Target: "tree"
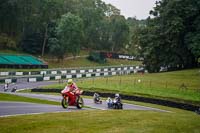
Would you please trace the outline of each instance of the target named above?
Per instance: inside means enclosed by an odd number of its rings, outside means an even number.
[[[143,51],[145,55],[145,62],[148,68],[151,68],[151,71],[155,72],[158,71],[161,66],[166,66],[170,69],[178,69],[195,67],[197,64],[197,59],[199,56],[199,44],[198,46],[199,40],[198,38],[199,34],[199,18],[200,2],[197,0],[181,0],[177,1],[163,0],[156,3],[157,4],[153,11],[149,11],[155,18],[149,18],[148,21],[147,26],[145,30],[147,34],[143,34],[143,30],[140,37],[140,41]],[[143,39],[147,38],[148,42]]]
[[[122,16],[111,16],[110,23],[111,30],[109,38],[109,41],[111,41],[111,49],[112,53],[114,51],[119,51],[120,49],[125,47],[125,43],[126,44],[128,43],[129,33],[129,27],[126,22],[125,18]]]
[[[129,41],[126,51],[130,54],[137,56],[140,56],[140,53],[139,52],[141,48],[140,45],[139,41],[139,37],[140,31],[146,27],[146,20],[138,20],[134,17],[135,18],[129,18],[127,19],[127,23],[129,26]]]
[[[57,29],[57,33],[59,41],[61,45],[64,50],[64,52],[70,52],[72,53],[74,57],[80,52],[81,41],[83,36],[83,24],[81,18],[70,13],[69,13],[62,15],[62,16],[58,23]]]
[[[61,12],[60,10],[62,3],[58,2],[60,1],[50,0],[42,0],[39,4],[40,20],[42,29],[44,32],[44,36],[42,48],[42,57],[44,54],[46,45],[48,38],[48,32],[49,24],[53,21],[54,21],[59,17],[60,17]]]

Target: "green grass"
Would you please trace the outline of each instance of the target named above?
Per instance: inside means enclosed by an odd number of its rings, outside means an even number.
[[[13,94],[8,94],[0,93],[0,101],[12,101],[25,102],[36,103],[45,104],[60,105],[60,103],[58,102],[43,100],[33,98],[29,98],[20,96],[12,95]]]
[[[108,59],[108,62],[104,64],[100,64],[95,62],[89,61],[88,59],[84,58],[77,58],[75,59],[69,59],[62,61],[64,62],[59,62],[55,60],[48,60],[48,61],[46,60],[48,63],[50,69],[57,68],[71,68],[88,67],[96,67],[103,66],[101,67],[106,66],[116,66],[116,65],[118,66],[122,64],[127,65],[141,65],[141,62],[139,61],[134,61],[120,60],[112,59]],[[36,71],[45,70],[43,69],[20,69],[0,68],[0,71]]]
[[[162,99],[166,99],[174,101],[190,103],[197,105],[200,105],[200,74],[199,69],[192,69],[194,70],[189,70],[170,72],[163,73],[145,74],[135,74],[123,76],[119,76],[104,78],[99,78],[88,80],[84,80],[77,82],[77,85],[84,90],[92,91],[107,92],[115,93],[117,92],[122,94],[135,95],[143,96],[148,97],[152,97]],[[52,85],[44,87],[45,88],[57,88],[61,89],[64,88],[64,84],[60,84],[56,85]],[[185,88],[180,88],[183,84],[187,87]],[[137,81],[140,80],[140,82]]]
[[[105,111],[94,110],[96,111],[65,112],[67,113],[50,113],[39,115],[21,116],[9,117],[0,119],[0,125],[1,133],[33,133],[37,132],[42,133],[58,133],[62,132],[81,133],[103,133],[101,132],[110,133],[145,133],[143,132],[154,133],[196,133],[200,132],[200,116],[193,113],[187,112],[178,112],[168,113],[149,111],[116,110]]]
[[[74,59],[69,59],[62,61],[64,62],[59,62],[55,60],[48,60],[49,69],[50,68],[59,68],[80,67],[89,67],[104,66],[111,66],[124,64],[125,65],[141,65],[141,62],[139,61],[134,61],[122,60],[112,59],[108,59],[107,63],[101,64],[94,62],[90,61],[86,58],[78,58]]]

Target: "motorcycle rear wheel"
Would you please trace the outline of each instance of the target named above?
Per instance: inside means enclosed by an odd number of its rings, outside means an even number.
[[[82,97],[78,97],[77,102],[77,108],[80,109],[84,106],[84,102]]]
[[[69,103],[68,105],[68,100],[64,98],[63,98],[61,102],[62,107],[66,109],[67,107],[68,109]]]

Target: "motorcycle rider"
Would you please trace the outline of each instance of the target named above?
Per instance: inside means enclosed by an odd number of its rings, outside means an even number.
[[[119,103],[121,103],[121,98],[119,94],[117,92],[115,95],[115,100]]]
[[[79,93],[80,94],[83,92],[77,87],[76,83],[74,83],[72,79],[68,79],[67,82],[67,84],[65,88],[69,88],[70,92],[75,94]]]
[[[97,93],[94,93],[93,98],[95,101],[98,101],[100,97],[101,96]]]
[[[106,101],[107,103],[108,108],[112,108],[112,104],[113,102],[111,98],[109,96]]]

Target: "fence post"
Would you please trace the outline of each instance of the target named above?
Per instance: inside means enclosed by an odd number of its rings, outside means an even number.
[[[121,87],[121,75],[120,77],[120,82],[119,83]]]
[[[151,87],[151,79],[150,81],[150,89]]]
[[[134,88],[136,84],[136,79],[134,79]]]
[[[108,84],[108,76],[106,79],[106,84]]]
[[[94,89],[94,76],[93,78],[92,85]]]

